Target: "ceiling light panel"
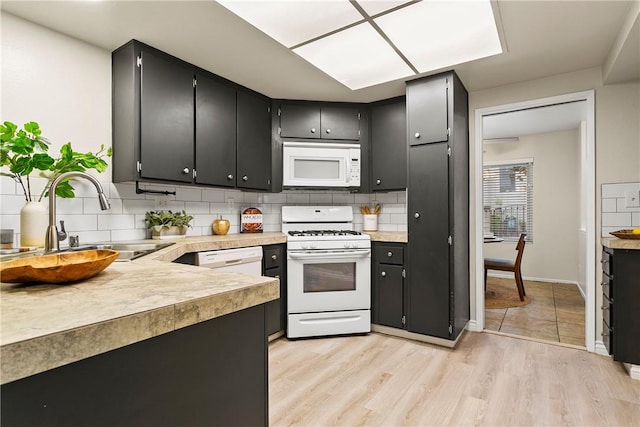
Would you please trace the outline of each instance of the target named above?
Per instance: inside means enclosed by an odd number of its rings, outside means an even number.
[[[363,18],[357,10],[346,0],[303,1],[299,0],[257,1],[217,0],[220,4],[285,46],[291,47],[362,20]]]
[[[368,23],[364,23],[323,38],[295,49],[293,51],[341,83],[353,90],[413,75],[414,73],[381,36]]]
[[[369,16],[374,16],[407,3],[415,0],[357,0],[357,2]]]
[[[425,0],[379,17],[374,20],[396,46],[420,72],[426,72],[502,53],[500,42],[491,6],[489,0],[461,1],[429,1]]]

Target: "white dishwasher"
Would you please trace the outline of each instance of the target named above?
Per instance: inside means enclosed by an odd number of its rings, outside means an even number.
[[[202,252],[197,253],[195,259],[195,265],[225,272],[235,272],[260,276],[262,272],[262,247],[258,247],[236,248]]]

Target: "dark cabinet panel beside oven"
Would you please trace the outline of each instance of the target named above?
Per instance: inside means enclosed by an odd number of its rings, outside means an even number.
[[[613,249],[604,247],[602,254],[602,303],[603,325],[602,340],[609,353],[617,361],[635,364],[640,364],[640,250],[622,249]]]
[[[381,325],[397,328],[404,328],[405,312],[405,293],[404,288],[405,266],[405,252],[406,244],[402,243],[373,242],[372,277],[372,322]]]
[[[286,316],[287,312],[286,307],[286,269],[285,244],[275,244],[273,245],[263,246],[263,276],[279,278],[280,282],[280,298],[276,300],[266,303],[266,312],[267,334],[272,335],[286,330]]]

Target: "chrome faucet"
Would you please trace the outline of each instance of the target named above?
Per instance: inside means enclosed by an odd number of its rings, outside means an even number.
[[[52,183],[49,189],[49,223],[45,237],[45,252],[51,252],[59,250],[59,242],[67,237],[63,221],[61,221],[62,232],[59,232],[56,225],[56,188],[60,182],[68,178],[84,178],[93,183],[96,188],[101,209],[104,210],[110,209],[110,203],[104,194],[102,186],[96,178],[84,172],[76,171],[71,171],[59,175]]]

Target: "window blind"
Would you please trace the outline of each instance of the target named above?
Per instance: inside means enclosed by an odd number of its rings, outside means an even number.
[[[533,235],[533,159],[525,159],[491,164],[484,164],[483,169],[483,195],[484,217],[483,231],[485,236],[494,236],[502,238],[508,241],[517,240],[522,232],[527,234],[526,240],[531,242]]]

